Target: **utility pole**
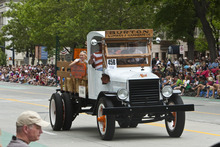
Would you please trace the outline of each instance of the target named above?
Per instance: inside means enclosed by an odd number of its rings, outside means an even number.
[[[55,70],[56,80],[56,84],[58,84],[57,81],[58,83],[57,69],[57,64],[58,56],[59,44],[59,40],[58,31],[56,34],[56,49],[55,62]],[[61,0],[58,0],[58,4],[60,1]]]
[[[15,51],[13,47],[12,49],[12,61],[13,67],[15,64]]]

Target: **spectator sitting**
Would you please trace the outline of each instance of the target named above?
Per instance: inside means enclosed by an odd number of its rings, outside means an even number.
[[[180,73],[178,76],[178,78],[175,84],[176,85],[174,89],[177,90],[177,89],[180,90],[183,85],[183,77]]]
[[[219,86],[220,82],[220,75],[217,75],[216,77],[216,81],[213,85],[212,94],[212,98],[216,97],[215,96],[215,90],[217,90],[217,94],[219,95],[220,94],[220,90]]]
[[[183,84],[182,88],[181,95],[184,95],[185,90],[187,90],[191,89],[190,82],[190,77],[188,76],[186,76],[184,81]]]
[[[172,77],[171,76],[167,76],[164,80],[162,86],[163,87],[167,85],[169,85],[173,84]]]
[[[200,76],[199,79],[199,85],[191,89],[196,90],[197,88],[197,95],[194,97],[198,97],[200,93],[200,91],[204,89],[206,86],[206,81],[204,76]]]
[[[207,88],[207,93],[206,98],[209,98],[209,91],[214,89],[214,85],[213,87],[214,82],[212,77],[208,77],[207,79],[206,90]]]

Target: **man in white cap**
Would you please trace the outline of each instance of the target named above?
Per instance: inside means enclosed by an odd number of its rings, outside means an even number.
[[[41,119],[40,115],[37,113],[33,111],[26,111],[22,113],[21,113],[19,117],[17,118],[16,127],[16,136],[13,136],[11,141],[10,142],[7,147],[29,147],[30,142],[39,140],[40,135],[43,133],[41,127],[46,127],[50,124],[49,123]]]

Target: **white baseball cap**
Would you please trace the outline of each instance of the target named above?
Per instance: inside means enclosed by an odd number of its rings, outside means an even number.
[[[49,122],[47,122],[41,119],[40,115],[36,112],[32,111],[25,111],[24,113],[23,111],[17,119],[16,126],[21,126],[35,124],[42,127],[47,127],[49,124]]]

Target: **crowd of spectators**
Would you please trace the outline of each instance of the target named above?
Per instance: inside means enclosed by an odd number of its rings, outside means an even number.
[[[185,95],[198,97],[215,98],[219,98],[220,92],[220,72],[219,68],[220,66],[219,62],[220,60],[219,56],[213,63],[210,59],[203,57],[201,59],[189,60],[185,57],[184,59],[180,58],[179,59],[175,58],[173,62],[169,59],[165,61],[164,60],[160,60],[157,58],[152,59],[152,64],[153,72],[159,76],[161,80],[161,88],[167,85],[171,85],[173,89],[176,89],[181,90],[181,95]]]
[[[56,86],[56,78],[54,72],[55,74],[55,69],[53,65],[38,65],[34,66],[28,65],[15,66],[9,65],[11,66],[0,66],[0,81],[10,82],[17,83],[34,85],[49,86]]]
[[[157,58],[152,58],[152,71],[160,77],[161,84],[161,88],[167,85],[171,85],[173,89],[181,90],[181,95],[188,95],[197,97],[202,96],[208,98],[212,97],[213,98],[219,98],[220,92],[220,72],[219,68],[220,56],[212,63],[210,59],[203,57],[201,59],[189,60],[185,57],[184,59],[180,58],[179,59],[175,58],[174,61],[169,60],[160,60]],[[55,86],[60,82],[56,82],[55,69],[54,65],[39,65],[33,66],[29,65],[13,66],[0,66],[0,81],[11,82],[34,85],[49,86]]]

